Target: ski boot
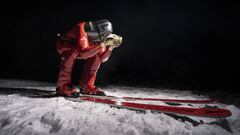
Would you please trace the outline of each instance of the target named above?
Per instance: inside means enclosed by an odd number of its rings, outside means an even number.
[[[82,94],[95,95],[102,96],[106,96],[105,92],[99,88],[97,87],[92,87],[94,88],[88,87],[84,86],[86,87],[81,87],[80,90],[81,95]]]
[[[57,95],[61,96],[70,97],[75,97],[75,98],[80,96],[80,90],[72,85],[71,83],[67,83],[69,84],[65,84],[61,87],[57,87],[56,90]]]

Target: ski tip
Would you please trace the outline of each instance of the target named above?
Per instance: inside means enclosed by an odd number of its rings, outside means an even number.
[[[227,110],[225,110],[225,115],[226,113],[225,117],[228,117],[232,115],[231,111]]]
[[[210,117],[223,118],[224,118],[228,117],[232,115],[231,111],[230,111],[226,109],[216,109],[218,110],[212,109],[214,110],[211,109],[207,111],[209,112],[208,113]]]

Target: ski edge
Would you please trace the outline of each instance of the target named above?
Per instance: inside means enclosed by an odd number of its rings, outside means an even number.
[[[216,118],[225,118],[231,116],[231,112],[229,110],[223,109],[217,109],[199,108],[193,108],[181,107],[177,107],[158,105],[154,105],[137,103],[129,102],[121,102],[113,100],[97,98],[89,97],[85,97],[80,98],[65,98],[69,100],[78,102],[83,101],[87,101],[104,104],[116,107],[123,108],[131,109],[135,110],[144,111],[150,110],[152,112],[158,112],[163,113],[180,115],[189,116],[199,117]],[[208,111],[210,115],[188,113],[194,111],[203,112],[201,113]],[[168,108],[169,111],[163,110],[153,109],[156,108],[162,108],[160,107],[167,108]],[[170,110],[175,110],[180,110],[182,111],[178,113]],[[144,106],[148,108],[146,109],[147,108],[136,107],[138,106]],[[217,113],[215,112],[219,113],[215,115],[211,114],[212,113]],[[153,107],[152,108],[152,109],[149,108]],[[219,114],[220,112],[222,114]]]
[[[82,94],[83,97],[90,97],[101,98],[105,98],[112,99],[112,98],[116,99],[131,100],[140,100],[155,101],[169,102],[176,103],[185,103],[200,104],[214,104],[219,102],[220,101],[216,99],[204,100],[192,100],[176,99],[172,99],[156,98],[148,98],[132,97],[121,97],[109,95],[105,96],[101,96],[93,95]]]

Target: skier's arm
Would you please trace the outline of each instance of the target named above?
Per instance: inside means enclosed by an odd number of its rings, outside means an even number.
[[[102,63],[106,62],[110,56],[112,52],[112,50],[108,47],[107,47],[105,52],[104,52],[100,54],[99,53],[99,57]]]
[[[119,47],[122,42],[122,37],[115,34],[112,34],[112,38],[111,36],[109,40],[107,39],[106,43],[111,45],[107,47],[106,50],[105,49],[103,53],[100,53],[99,58],[100,56],[101,62],[106,62],[110,56],[112,52],[113,49],[117,47]]]
[[[80,38],[76,41],[78,41],[78,45],[81,49],[81,50],[78,57],[82,59],[86,59],[91,57],[97,54],[97,52],[98,54],[100,50],[104,48],[102,47],[106,47],[102,44],[98,44],[90,46],[89,47],[89,42],[86,34],[84,30],[84,23],[81,23],[79,27],[79,35],[78,37]]]
[[[83,59],[87,59],[97,54],[97,52],[98,54],[100,50],[104,48],[103,47],[102,45],[93,45],[85,47],[83,46],[81,51],[79,55],[79,57]]]

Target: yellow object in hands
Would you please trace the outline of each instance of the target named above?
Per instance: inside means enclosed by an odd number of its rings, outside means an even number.
[[[105,40],[103,41],[105,45],[110,47],[113,48],[118,47],[122,42],[122,37],[118,35],[114,34],[109,34],[111,35],[107,36]]]

